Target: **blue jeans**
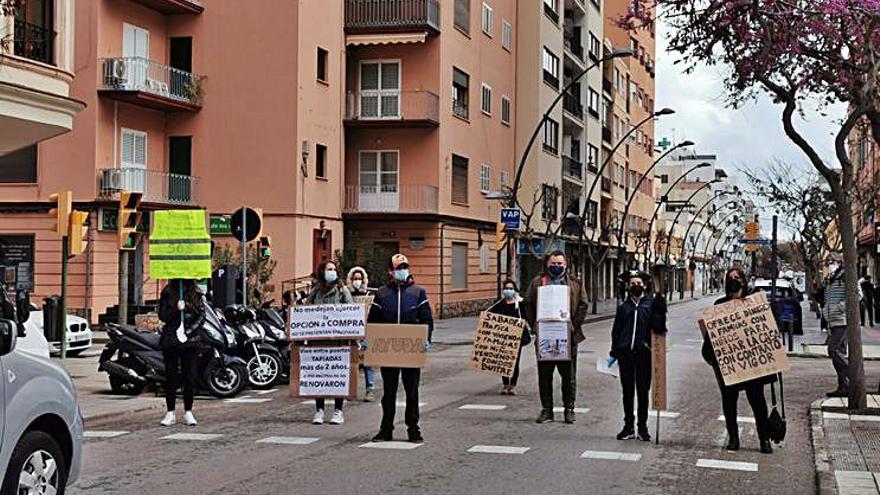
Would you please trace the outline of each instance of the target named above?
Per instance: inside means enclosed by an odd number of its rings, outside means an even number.
[[[375,389],[375,371],[373,367],[364,366],[363,368],[365,379],[365,390],[371,391]]]

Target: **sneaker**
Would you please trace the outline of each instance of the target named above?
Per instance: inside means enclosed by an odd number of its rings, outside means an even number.
[[[504,386],[501,391],[500,394],[503,395],[509,395],[509,391],[510,391],[509,387],[505,386]]]
[[[344,423],[344,415],[342,410],[338,409],[337,408],[334,412],[330,421],[330,424],[335,425],[340,425]]]
[[[617,440],[629,440],[635,438],[635,432],[632,426],[625,425],[621,432],[616,435]]]
[[[420,432],[421,431],[415,430],[417,431],[408,431],[408,441],[412,443],[419,443],[419,444],[424,442],[424,440]]]
[[[390,431],[381,430],[370,440],[373,442],[379,442],[392,441],[392,432]]]
[[[764,454],[771,454],[773,451],[770,441],[771,440],[761,440],[760,443],[760,452]]]
[[[196,418],[194,416],[192,412],[193,411],[185,411],[184,417],[183,420],[186,426],[196,426],[197,424]]]
[[[364,397],[364,402],[374,402],[375,400],[374,394],[372,390],[367,390]]]
[[[323,424],[324,420],[324,412],[321,408],[315,412],[315,414],[313,418],[312,424],[316,425],[320,425]]]
[[[163,426],[168,427],[172,426],[176,424],[176,416],[174,412],[166,412],[166,413],[163,419],[160,423]]]
[[[513,387],[509,387],[511,388],[508,388],[507,395],[512,396],[516,396],[517,394],[514,388]]]
[[[536,422],[540,424],[548,422],[554,422],[554,415],[552,409],[542,409],[536,421]]]
[[[568,424],[572,424],[576,421],[576,417],[575,413],[573,409],[565,409],[564,412],[564,422]]]
[[[645,427],[643,428],[639,428],[638,431],[638,439],[645,442],[650,442],[651,440],[651,436],[647,428]]]
[[[732,437],[734,438],[730,438],[728,443],[726,447],[726,450],[731,451],[738,451],[740,448],[740,443],[738,438]]]

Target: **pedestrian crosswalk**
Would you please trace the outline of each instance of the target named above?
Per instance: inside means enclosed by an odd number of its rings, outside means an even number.
[[[714,459],[699,459],[695,465],[698,467],[727,470],[747,471],[754,472],[758,471],[758,463],[735,461],[720,460]]]
[[[475,445],[466,451],[472,453],[509,454],[524,454],[531,448],[527,447],[504,446],[490,445]]]
[[[273,436],[265,438],[256,441],[256,443],[267,444],[292,445],[309,445],[320,440],[320,438],[312,437],[303,437],[281,436]]]
[[[397,441],[389,441],[387,442],[371,442],[363,444],[358,447],[362,448],[388,450],[413,450],[425,444]]]
[[[493,411],[497,411],[506,409],[507,405],[485,404],[464,404],[457,409],[462,410],[470,410]]]
[[[641,454],[635,453],[604,451],[599,451],[587,450],[581,454],[581,458],[586,459],[607,460],[622,461],[637,462],[641,460]]]

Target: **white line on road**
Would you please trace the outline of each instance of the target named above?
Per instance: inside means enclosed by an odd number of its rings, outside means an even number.
[[[214,434],[192,433],[177,433],[162,437],[159,439],[168,440],[197,441],[205,441],[214,440],[222,437],[222,434]]]
[[[527,447],[501,446],[489,445],[475,445],[466,451],[472,453],[484,453],[507,454],[523,454],[530,449]]]
[[[744,423],[755,424],[755,419],[754,417],[742,416],[738,416],[737,421],[739,423]],[[725,421],[725,417],[723,415],[719,415],[718,418],[719,421]]]
[[[847,420],[851,418],[848,414],[840,413],[828,412],[824,412],[823,414],[823,418],[826,419],[836,419]]]
[[[274,389],[262,390],[255,392],[258,394],[262,395],[271,394],[279,391],[280,390],[276,388]]]
[[[297,437],[275,436],[264,438],[256,441],[256,443],[269,444],[294,445],[308,445],[317,442],[320,438],[310,437]]]
[[[84,438],[112,438],[125,435],[131,432],[127,431],[106,431],[92,430],[90,431],[84,431],[83,434]]]
[[[876,422],[880,421],[880,416],[864,415],[851,415],[849,420],[856,421],[861,421]]]
[[[417,448],[424,444],[399,441],[390,441],[386,442],[372,442],[360,445],[360,448],[382,449],[397,450],[412,450]]]
[[[259,398],[243,397],[234,398],[226,399],[225,402],[229,403],[252,404],[256,404],[268,402],[274,400],[271,398]]]
[[[660,411],[660,418],[674,419],[680,417],[680,413],[676,412],[664,411]],[[649,416],[656,417],[657,415],[657,410],[649,410]]]
[[[506,409],[507,405],[498,405],[476,404],[466,404],[459,407],[458,409],[463,410],[491,410],[493,411],[498,410],[502,410]]]
[[[594,451],[588,450],[583,452],[580,457],[586,459],[611,460],[638,462],[641,458],[641,454],[609,451]]]
[[[747,471],[754,472],[758,472],[758,464],[748,462],[730,461],[711,459],[699,459],[696,464],[697,467],[731,470]]]
[[[406,402],[404,401],[397,401],[396,403],[396,407],[404,407],[406,406]],[[419,402],[418,404],[420,408],[425,406],[426,404],[427,406],[427,402]]]
[[[588,408],[576,408],[578,407],[574,408],[574,412],[577,414],[585,414],[589,412],[591,410]],[[555,412],[564,412],[564,408],[562,407],[554,407],[553,410]]]

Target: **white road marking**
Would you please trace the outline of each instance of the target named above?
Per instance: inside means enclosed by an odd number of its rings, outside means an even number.
[[[740,423],[744,423],[755,424],[755,421],[756,422],[754,417],[742,416],[738,416],[737,418],[737,422]],[[724,415],[719,415],[718,418],[719,421],[725,421],[725,419]]]
[[[222,434],[215,434],[193,433],[177,433],[169,435],[159,438],[165,440],[171,440],[194,441],[205,441],[214,440],[219,438],[223,436]]]
[[[686,342],[691,343],[695,343],[702,344],[704,341],[701,339],[686,339]]]
[[[758,464],[756,463],[733,461],[710,459],[699,459],[696,464],[697,467],[731,470],[747,471],[754,472],[758,472]]]
[[[240,397],[235,398],[225,399],[225,402],[230,403],[252,404],[256,404],[268,402],[274,400],[271,398],[262,398]]]
[[[290,445],[308,445],[316,442],[320,440],[319,438],[311,437],[297,437],[275,436],[264,438],[256,441],[256,443]]]
[[[275,393],[279,391],[279,389],[275,388],[277,389],[270,389],[257,391],[256,393],[262,395],[270,394]]]
[[[502,410],[506,409],[507,405],[499,405],[477,404],[466,404],[459,407],[458,409],[463,410],[487,410],[487,411],[491,410],[493,411],[498,410]]]
[[[396,407],[404,407],[406,406],[406,402],[404,401],[397,401],[396,403]],[[418,405],[420,408],[425,406],[426,404],[427,406],[427,402],[419,402]]]
[[[527,447],[501,446],[487,445],[475,445],[466,451],[472,453],[485,453],[508,454],[523,454],[530,449]]]
[[[641,454],[609,451],[594,451],[588,450],[583,452],[580,457],[586,459],[611,460],[637,462],[641,459]]]
[[[676,412],[664,411],[660,411],[660,418],[674,419],[680,417],[680,413]],[[656,417],[657,415],[657,410],[649,410],[649,416]]]
[[[849,420],[856,421],[861,421],[876,422],[880,421],[880,416],[872,415],[851,415]]]
[[[84,438],[112,438],[124,435],[131,433],[128,431],[112,431],[108,430],[104,431],[96,430],[89,430],[83,432]]]
[[[823,418],[826,419],[833,419],[846,420],[851,419],[849,415],[844,413],[824,412],[823,414]]]
[[[371,442],[358,446],[361,448],[382,449],[397,450],[412,450],[417,448],[424,444],[399,441],[391,441],[387,442]]]
[[[589,412],[591,410],[588,408],[576,408],[578,407],[574,408],[574,412],[577,414],[585,414]],[[564,412],[564,408],[562,407],[554,407],[553,410],[555,412]]]

